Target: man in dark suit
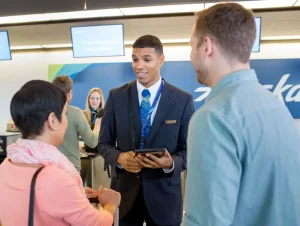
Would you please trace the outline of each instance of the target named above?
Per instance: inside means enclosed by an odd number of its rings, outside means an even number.
[[[112,167],[112,177],[111,188],[120,192],[122,196],[120,208],[120,226],[142,226],[144,221],[150,226],[179,226],[182,219],[182,199],[181,172],[186,169],[186,143],[188,124],[194,111],[193,100],[191,95],[171,85],[162,79],[160,75],[160,69],[164,62],[163,45],[157,37],[150,35],[145,35],[136,40],[133,45],[132,64],[137,79],[120,87],[111,90],[104,110],[98,147],[99,152]],[[143,148],[166,148],[164,154],[161,158],[151,154],[134,156],[134,150]]]

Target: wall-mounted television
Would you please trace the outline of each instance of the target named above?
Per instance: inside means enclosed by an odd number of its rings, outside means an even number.
[[[118,56],[125,56],[124,39],[124,31],[123,24],[110,24],[108,25],[104,25],[82,26],[77,26],[71,27],[71,35],[73,50],[73,54],[74,58],[93,57]]]
[[[255,17],[256,31],[256,37],[252,50],[252,52],[260,52],[260,47],[261,31],[261,17]]]
[[[0,61],[9,60],[13,59],[11,57],[10,45],[8,31],[2,31],[4,30],[0,31]]]

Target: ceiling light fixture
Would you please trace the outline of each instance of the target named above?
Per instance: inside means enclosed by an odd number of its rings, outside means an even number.
[[[163,40],[162,38],[161,42],[164,44],[170,44],[185,43],[189,43],[190,39],[169,39]],[[124,44],[127,45],[131,45],[135,42],[133,41],[124,41]]]
[[[238,3],[242,5],[246,8],[254,9],[267,8],[287,7],[291,7],[294,5],[295,1],[296,0],[261,0],[259,1],[239,1],[235,2]],[[205,8],[208,8],[218,3],[205,3]]]
[[[138,7],[124,8],[120,8],[120,10],[125,16],[134,15],[146,15],[163,14],[178,13],[193,12],[200,11],[204,9],[204,3],[200,3],[202,4],[192,4],[172,5],[153,6],[143,7]]]
[[[191,13],[199,11],[219,3],[220,2],[214,3],[207,3],[191,4],[171,5],[151,6],[143,7],[121,8],[94,10],[72,11],[73,12],[52,13],[38,14],[24,15],[14,16],[0,17],[0,25],[23,23],[25,23],[55,21],[75,19],[96,18],[101,18],[120,17],[136,15],[154,15],[161,14],[184,13]],[[295,0],[263,0],[259,1],[236,1],[240,4],[247,8],[255,9],[262,8],[291,7],[294,6],[300,6],[300,0],[298,0],[295,4]],[[86,9],[88,1],[84,0],[84,9]]]
[[[300,36],[298,35],[294,35],[296,36],[265,36],[260,39],[263,40],[268,41],[283,40],[299,40],[300,38]]]
[[[41,45],[42,48],[71,48],[72,46],[72,44],[51,44],[47,45]]]
[[[25,50],[44,49],[53,49],[68,48],[72,48],[72,44],[49,44],[45,45],[41,45],[21,46],[11,46],[10,49],[13,50]],[[263,41],[272,41],[291,40],[300,40],[300,36],[265,36],[260,39]],[[160,41],[164,44],[188,44],[190,40],[191,39],[163,39]],[[135,42],[133,41],[126,41],[125,40],[124,45],[131,45]]]
[[[39,49],[42,47],[39,45],[32,45],[30,46],[11,46],[10,49],[13,50],[26,50],[35,49]]]
[[[55,13],[35,14],[29,15],[14,16],[0,17],[0,24],[2,25],[7,24],[22,23],[39,22],[56,21],[70,19],[79,19],[90,18],[111,17],[116,17],[123,16],[123,15],[119,9],[104,9],[102,10],[93,10],[75,11],[71,12]]]
[[[51,49],[68,48],[72,48],[72,44],[48,44],[44,45],[40,45],[24,46],[11,46],[10,49],[13,50],[22,50],[39,49]],[[187,43],[189,43],[190,40],[188,39],[170,39],[166,40],[161,40],[162,43],[167,44]],[[126,41],[125,40],[124,45],[131,45],[135,42],[133,41]]]
[[[72,44],[50,44],[48,45],[39,45],[23,46],[11,46],[10,49],[13,50],[25,50],[42,49],[53,49],[64,48],[68,48],[72,47]]]

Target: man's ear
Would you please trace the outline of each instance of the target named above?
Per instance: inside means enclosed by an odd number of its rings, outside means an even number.
[[[160,66],[163,66],[165,61],[165,57],[163,53],[162,56],[161,54],[159,61],[160,59]]]
[[[205,56],[210,56],[212,54],[213,50],[213,43],[210,37],[204,37],[203,43],[202,44],[204,47],[204,52]]]
[[[67,94],[67,97],[69,100],[72,94],[72,90]]]

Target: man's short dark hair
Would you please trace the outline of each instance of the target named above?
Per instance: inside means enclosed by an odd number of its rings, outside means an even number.
[[[221,48],[225,54],[228,59],[234,59],[238,60],[243,63],[248,63],[252,49],[256,36],[256,27],[255,23],[254,16],[251,10],[245,9],[242,5],[235,3],[220,3],[202,11],[197,14],[197,19],[195,29],[195,36],[198,37],[198,44],[201,45],[205,36],[211,37]]]
[[[67,94],[72,90],[73,80],[67,75],[62,75],[55,77],[55,78],[52,83],[57,86],[62,90],[63,90],[64,93]]]
[[[160,40],[160,39],[155,36],[151,35],[145,35],[140,37],[134,42],[133,47],[134,48],[154,48],[156,53],[160,55],[163,54],[163,46]]]
[[[67,100],[66,94],[60,89],[56,86],[48,82],[40,80],[33,80],[26,83],[13,97],[11,101],[10,108],[11,115],[14,122],[16,126],[22,134],[22,138],[26,139],[33,138],[42,134],[45,122],[48,120],[49,114],[53,112],[59,121],[61,121],[61,116],[65,105]]]

